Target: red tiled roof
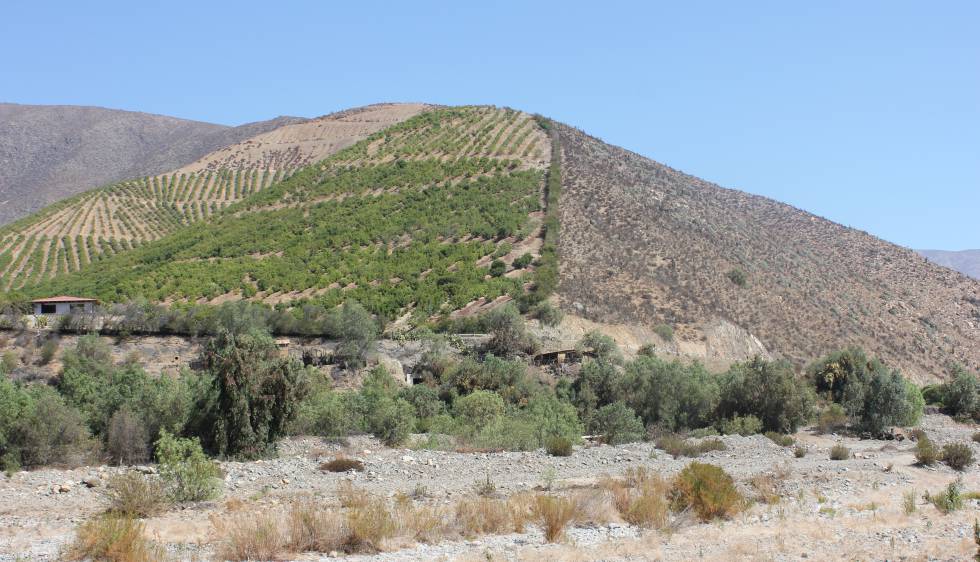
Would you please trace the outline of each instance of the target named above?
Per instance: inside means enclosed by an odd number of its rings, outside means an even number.
[[[33,303],[55,303],[78,302],[97,302],[97,299],[81,297],[63,296],[45,298],[37,299],[30,301]]]

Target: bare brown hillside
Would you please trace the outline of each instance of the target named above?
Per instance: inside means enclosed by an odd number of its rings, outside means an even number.
[[[291,123],[303,122],[301,118],[285,117],[233,127],[136,112],[77,106],[43,106],[0,103],[0,225],[25,216],[49,204],[101,185],[138,177],[162,173],[184,165],[212,151]]]
[[[931,263],[914,252],[766,198],[722,188],[617,147],[611,146],[570,127],[558,125],[562,149],[563,190],[560,211],[560,296],[563,307],[595,321],[673,326],[682,339],[703,338],[704,327],[718,318],[733,322],[759,338],[768,349],[800,364],[838,347],[858,343],[920,381],[942,376],[949,361],[980,367],[980,282]]]
[[[175,173],[196,173],[221,169],[247,170],[251,169],[292,170],[320,160],[351,145],[373,133],[402,121],[431,107],[424,104],[398,103],[386,103],[361,107],[327,115],[300,123],[290,124],[255,136],[213,152],[188,165],[178,169]]]

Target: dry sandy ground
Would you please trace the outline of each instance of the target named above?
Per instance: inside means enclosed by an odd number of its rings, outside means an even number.
[[[828,450],[840,438],[801,431],[795,438],[810,449],[804,459],[760,436],[724,436],[728,450],[704,454],[699,460],[720,465],[733,475],[741,488],[751,495],[750,477],[767,473],[779,477],[779,503],[757,504],[730,520],[704,524],[681,517],[672,522],[672,532],[646,531],[622,523],[572,528],[560,544],[546,544],[539,531],[427,545],[406,544],[404,540],[391,542],[382,554],[350,557],[355,560],[925,560],[969,560],[975,551],[971,526],[980,513],[978,500],[967,500],[962,510],[946,515],[921,499],[922,492],[937,492],[960,477],[966,491],[980,491],[980,471],[975,463],[961,474],[941,465],[928,468],[915,466],[911,443],[842,439],[856,457],[845,461],[829,461]],[[183,560],[211,559],[215,535],[210,518],[235,510],[275,511],[298,499],[312,497],[335,506],[337,483],[351,478],[355,486],[385,497],[425,486],[432,504],[447,504],[472,493],[475,482],[490,475],[503,495],[535,488],[551,468],[557,476],[555,490],[592,486],[602,475],[620,475],[629,467],[643,466],[669,477],[685,466],[690,459],[674,459],[647,443],[577,449],[570,458],[549,457],[542,452],[464,453],[385,448],[370,438],[354,438],[345,446],[327,444],[309,437],[284,441],[278,459],[247,463],[221,463],[227,475],[224,497],[218,501],[186,506],[147,521],[148,533]],[[72,537],[75,524],[105,509],[104,489],[81,486],[82,479],[128,469],[90,467],[79,469],[26,471],[0,481],[0,560],[53,560]],[[969,440],[976,427],[955,423],[945,416],[931,415],[922,424],[935,442],[969,442],[979,457],[980,447]],[[365,461],[366,471],[351,475],[320,473],[317,464],[341,452]],[[917,512],[905,515],[903,493],[916,490]],[[295,555],[296,560],[326,560],[328,555]],[[63,484],[71,491],[57,492]]]

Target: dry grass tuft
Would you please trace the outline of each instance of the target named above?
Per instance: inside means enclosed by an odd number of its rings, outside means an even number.
[[[350,508],[347,513],[347,526],[348,532],[344,551],[351,552],[375,552],[380,551],[384,540],[393,536],[397,528],[393,517],[384,499],[370,497],[363,503]]]
[[[460,532],[465,536],[476,536],[482,534],[499,534],[510,531],[514,526],[510,510],[504,501],[483,497],[465,499],[457,503],[455,513]]]
[[[94,560],[108,562],[158,562],[167,558],[166,552],[161,548],[146,540],[144,536],[144,524],[131,516],[124,516],[113,514],[107,514],[84,523],[77,529],[75,540],[64,554],[66,560],[78,561],[85,560]]]
[[[534,508],[534,512],[542,527],[546,541],[552,543],[558,541],[563,535],[567,524],[575,519],[580,510],[579,506],[574,499],[544,495],[538,495]]]
[[[369,496],[367,492],[361,489],[356,488],[350,480],[342,480],[337,487],[337,496],[342,507],[349,508],[356,508],[364,505],[369,501]]]
[[[220,539],[217,548],[218,559],[234,562],[260,560],[280,560],[288,544],[287,536],[279,526],[280,514],[274,513],[243,513],[225,518],[212,518],[212,523]]]
[[[289,517],[289,549],[299,552],[328,552],[342,549],[346,542],[347,531],[345,518],[339,513],[321,508],[311,500],[306,500],[293,505]]]
[[[669,519],[670,504],[668,500],[669,484],[657,474],[642,468],[626,470],[623,482],[608,478],[601,481],[600,486],[611,496],[613,506],[624,520],[640,527],[661,529],[667,526]]]
[[[762,503],[769,504],[775,504],[779,502],[781,498],[778,492],[778,484],[776,476],[772,474],[763,473],[754,476],[748,481],[757,494],[756,500]]]
[[[164,512],[171,504],[165,486],[159,478],[153,478],[134,472],[114,476],[107,484],[107,496],[110,502],[108,511],[119,514],[142,518],[154,516]]]
[[[851,458],[851,452],[849,448],[840,443],[833,445],[830,451],[830,460],[847,460]]]

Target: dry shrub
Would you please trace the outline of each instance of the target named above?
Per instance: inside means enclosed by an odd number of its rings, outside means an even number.
[[[369,501],[369,496],[366,491],[356,488],[350,480],[342,480],[337,487],[337,493],[338,499],[342,507],[349,508],[354,508],[364,506]]]
[[[574,499],[544,495],[538,495],[534,508],[534,512],[542,527],[547,542],[555,542],[561,538],[568,523],[575,519],[579,511],[579,507]]]
[[[940,455],[939,451],[935,444],[923,434],[916,442],[915,453],[917,464],[924,466],[930,466],[936,463]]]
[[[635,469],[627,469],[622,483],[608,478],[599,484],[608,491],[612,498],[613,504],[617,511],[624,520],[634,525],[647,528],[663,528],[668,524],[670,506],[667,497],[669,489],[668,483],[661,478],[659,474],[648,471],[643,467]]]
[[[675,508],[679,510],[691,508],[701,521],[709,521],[717,517],[728,517],[738,512],[744,506],[744,499],[738,491],[731,476],[718,466],[693,461],[675,477],[671,493]]]
[[[782,434],[775,432],[770,431],[765,433],[766,437],[776,444],[783,447],[792,447],[795,443],[795,439],[790,435]]]
[[[453,533],[452,522],[449,511],[445,508],[434,506],[415,506],[412,501],[406,494],[396,499],[395,517],[398,527],[398,533],[408,536],[417,541],[425,543],[433,543],[452,534]]]
[[[597,525],[604,526],[611,522],[615,517],[614,509],[611,500],[611,494],[606,490],[602,488],[590,490],[580,490],[574,493],[573,497],[579,507],[575,523],[583,525]]]
[[[348,533],[346,539],[345,552],[376,552],[380,550],[384,540],[393,536],[396,530],[395,522],[384,500],[379,498],[370,497],[362,504],[351,507],[347,513],[347,525]]]
[[[778,484],[776,476],[772,474],[759,474],[752,477],[749,481],[750,484],[757,494],[757,501],[767,504],[774,504],[779,502],[781,498],[778,492]]]
[[[500,500],[482,497],[462,499],[456,506],[456,519],[461,533],[465,536],[474,536],[482,534],[499,534],[507,532],[514,527],[510,511],[506,503]]]
[[[212,518],[212,523],[219,538],[217,553],[219,559],[229,561],[280,560],[288,544],[287,537],[279,525],[280,513],[244,513],[222,519]]]
[[[319,467],[320,471],[339,473],[354,471],[360,472],[364,470],[364,463],[358,460],[345,457],[337,457],[330,461],[322,463]]]
[[[528,523],[533,517],[533,510],[535,502],[535,495],[527,492],[521,492],[508,498],[506,503],[511,520],[511,527],[514,533],[523,533]]]
[[[943,446],[941,457],[942,455],[942,461],[955,470],[960,471],[964,470],[974,462],[974,457],[970,446],[964,443],[949,443]]]
[[[723,441],[718,438],[709,438],[696,443],[681,438],[675,435],[666,435],[657,440],[656,446],[669,454],[675,458],[684,457],[697,457],[707,452],[728,450]]]
[[[346,543],[347,531],[345,519],[340,513],[322,508],[310,499],[293,505],[289,517],[289,549],[299,552],[329,552],[342,549]]]
[[[847,460],[851,458],[851,450],[842,444],[838,443],[833,446],[830,451],[830,460]]]
[[[114,476],[107,484],[107,495],[110,501],[109,511],[123,515],[142,518],[153,516],[163,512],[169,507],[170,503],[165,485],[159,478],[146,476],[135,472],[131,472]]]
[[[158,562],[167,558],[166,552],[160,547],[146,540],[144,536],[144,524],[133,517],[113,514],[107,514],[83,523],[77,530],[75,539],[65,553],[65,559],[74,561],[93,560],[108,562]]]

